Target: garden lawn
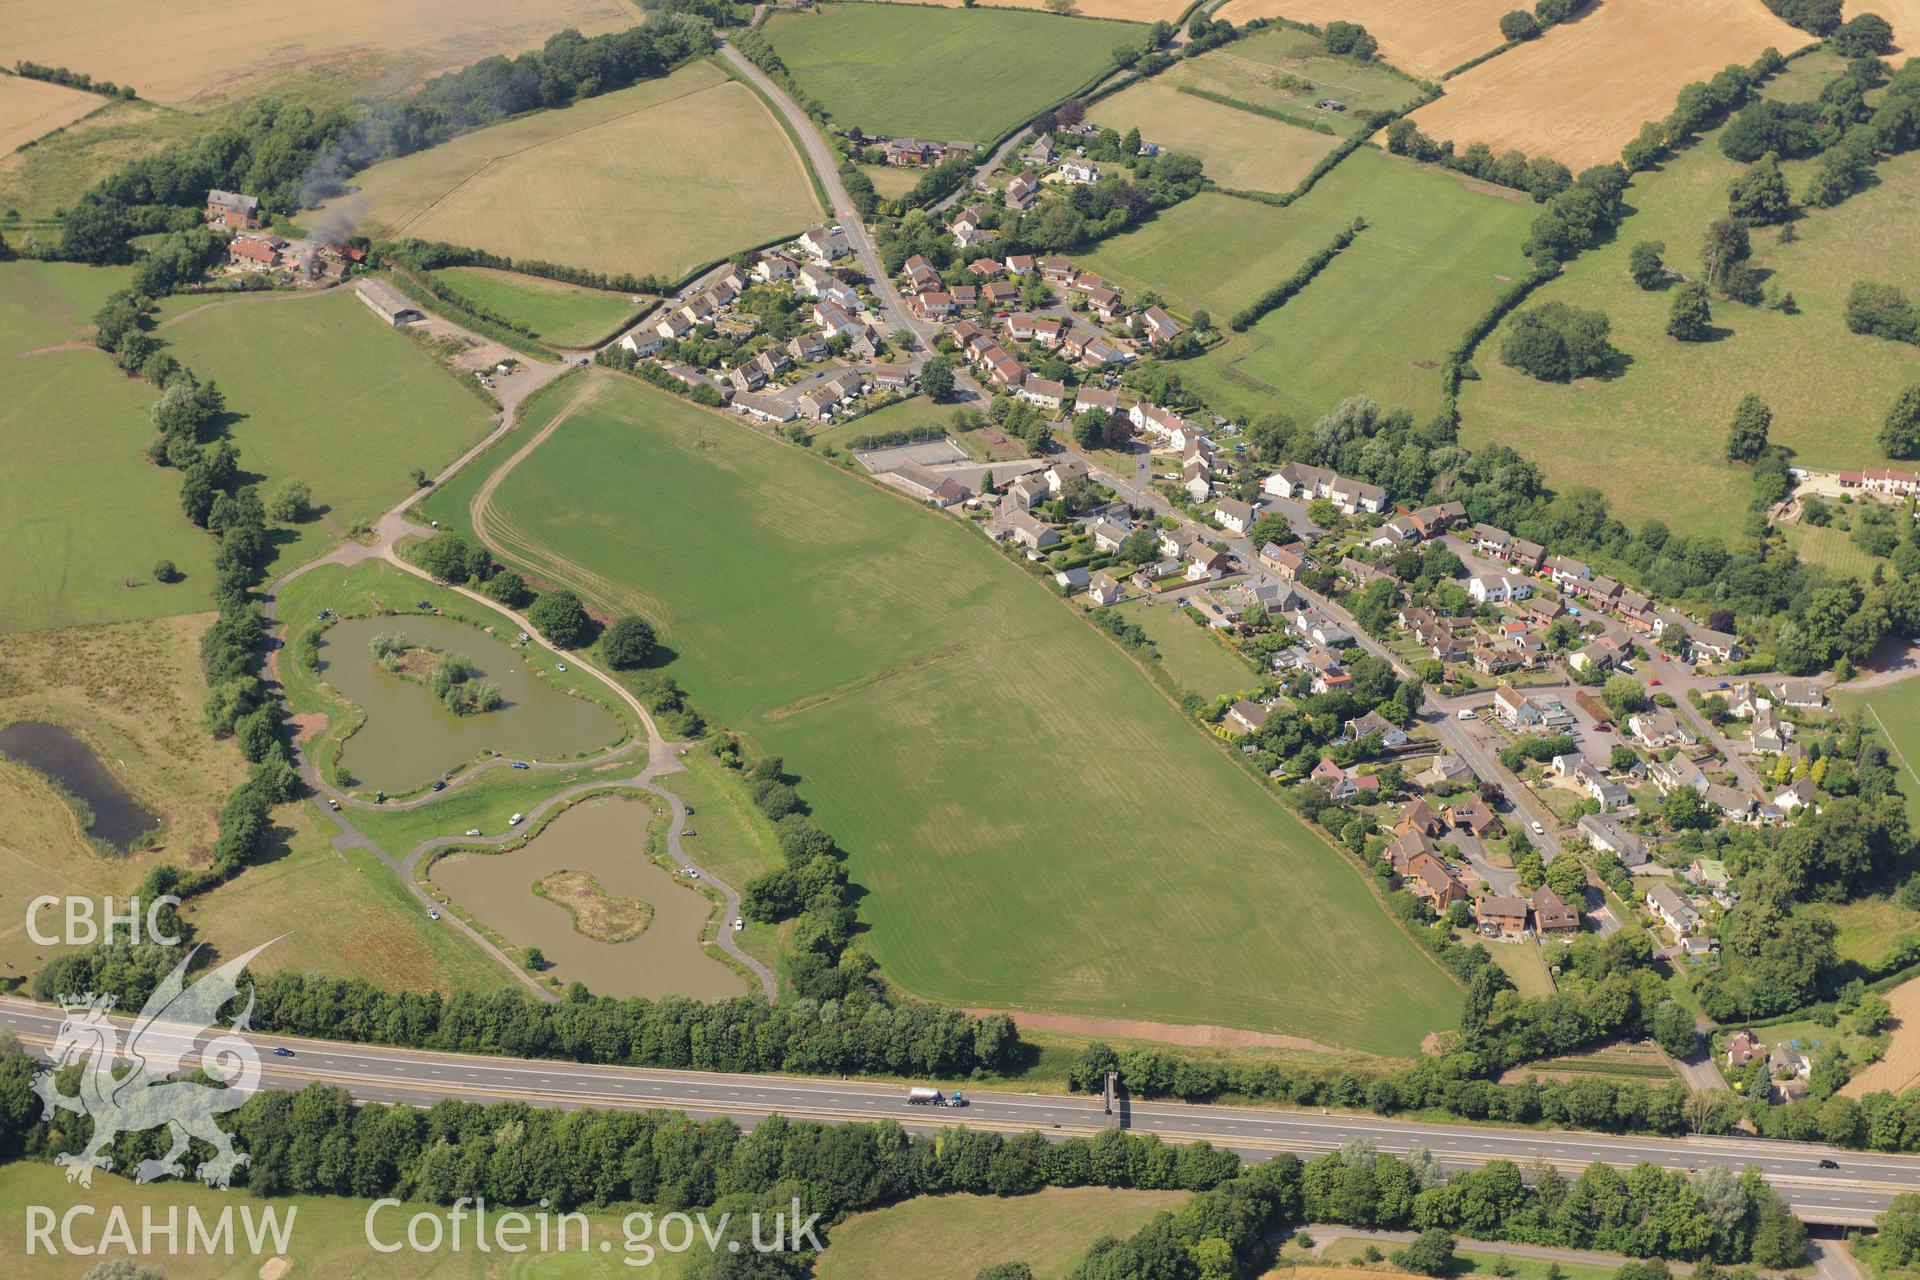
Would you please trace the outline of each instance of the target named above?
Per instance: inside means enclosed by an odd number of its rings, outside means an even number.
[[[1883,566],[1891,570],[1891,561],[1872,554],[1853,541],[1850,532],[1831,527],[1821,527],[1798,523],[1790,523],[1779,526],[1786,542],[1800,560],[1827,568],[1836,574],[1855,578],[1864,584],[1871,582],[1874,568]]]
[[[275,527],[277,556],[268,573],[276,575],[326,549],[358,523],[371,520],[408,494],[414,467],[434,475],[483,435],[490,422],[486,407],[404,333],[387,326],[349,290],[220,300],[181,313],[155,331],[172,353],[204,380],[218,381],[230,413],[241,415],[229,434],[239,451],[241,467],[269,496],[281,480],[298,479],[310,484],[318,515],[297,526]]]
[[[537,259],[590,270],[674,279],[743,248],[799,233],[820,214],[806,170],[787,135],[758,95],[707,60],[686,65],[667,77],[475,131],[430,149],[372,166],[354,177],[358,190],[325,206],[355,219],[368,235],[447,241],[521,259]]]
[[[918,1198],[878,1210],[854,1215],[834,1229],[827,1251],[820,1257],[816,1271],[819,1280],[889,1280],[903,1274],[903,1258],[915,1258],[911,1271],[916,1280],[971,1280],[983,1268],[1006,1262],[1027,1262],[1037,1280],[1062,1280],[1101,1236],[1128,1237],[1158,1212],[1176,1210],[1189,1196],[1182,1192],[1086,1188],[1049,1188],[1029,1195],[998,1197],[957,1194]]]
[[[431,272],[435,282],[491,313],[527,326],[542,341],[559,348],[581,348],[606,339],[639,313],[649,302],[625,293],[580,288],[559,281],[479,267],[453,267]]]
[[[178,506],[179,475],[147,462],[143,451],[154,433],[150,414],[155,394],[145,382],[122,375],[110,355],[92,346],[90,321],[109,294],[128,285],[130,273],[123,269],[20,261],[0,264],[0,436],[10,448],[0,473],[0,574],[0,631],[193,613],[209,607],[214,539],[192,528]],[[161,557],[175,561],[185,580],[167,586],[153,582],[150,571]]]
[[[1194,58],[1182,59],[1152,82],[1193,88],[1290,115],[1299,120],[1323,122],[1343,134],[1366,130],[1372,113],[1400,109],[1419,94],[1415,82],[1379,62],[1363,64],[1345,56],[1328,54],[1318,38],[1310,33],[1283,27],[1271,27]],[[1346,112],[1319,109],[1315,104],[1329,97],[1346,105]],[[1160,136],[1142,120],[1143,133],[1156,141]]]
[[[849,2],[827,5],[812,13],[778,13],[762,28],[801,88],[824,106],[837,125],[885,135],[911,135],[984,144],[1091,84],[1113,66],[1116,47],[1141,43],[1141,29],[1126,23],[993,8],[945,9],[917,5]]]
[[[1529,302],[1559,301],[1604,311],[1627,362],[1618,376],[1566,385],[1537,382],[1499,362],[1497,333],[1473,358],[1481,380],[1467,382],[1461,394],[1463,444],[1509,444],[1538,465],[1556,489],[1588,484],[1609,494],[1614,513],[1632,525],[1654,516],[1689,534],[1737,535],[1753,493],[1747,468],[1723,460],[1728,425],[1741,396],[1753,391],[1772,408],[1771,441],[1794,450],[1794,464],[1825,470],[1885,465],[1874,437],[1901,387],[1920,381],[1920,347],[1849,333],[1842,316],[1847,290],[1860,279],[1901,283],[1911,291],[1920,267],[1920,239],[1908,233],[1920,218],[1920,154],[1894,158],[1876,169],[1878,183],[1831,210],[1810,210],[1794,224],[1797,240],[1781,245],[1777,228],[1753,230],[1754,261],[1798,306],[1794,314],[1715,301],[1716,340],[1688,345],[1666,336],[1671,290],[1640,291],[1627,274],[1627,255],[1638,241],[1663,241],[1668,266],[1697,277],[1705,226],[1726,214],[1726,188],[1743,166],[1724,157],[1711,134],[1658,170],[1636,175],[1626,200],[1639,211],[1622,223],[1615,241],[1583,255]],[[1832,71],[1833,59],[1818,53],[1795,61],[1767,95],[1801,99]],[[1804,189],[1804,166],[1789,166],[1791,188]]]
[[[177,1249],[162,1257],[167,1280],[255,1280],[271,1262],[273,1252],[250,1253],[243,1214],[251,1211],[257,1224],[264,1209],[277,1211],[283,1225],[291,1218],[287,1276],[353,1277],[357,1280],[495,1280],[510,1275],[520,1280],[607,1280],[638,1275],[650,1280],[680,1280],[695,1255],[660,1253],[642,1269],[642,1254],[624,1252],[620,1215],[614,1211],[588,1214],[591,1248],[578,1248],[578,1231],[572,1233],[573,1252],[543,1256],[530,1252],[503,1262],[500,1254],[475,1248],[468,1218],[461,1249],[446,1247],[427,1254],[404,1248],[408,1220],[416,1213],[432,1213],[450,1233],[447,1207],[412,1203],[388,1205],[374,1220],[379,1239],[404,1246],[389,1254],[369,1249],[366,1224],[371,1201],[329,1196],[257,1197],[239,1190],[225,1191],[174,1179],[142,1184],[101,1172],[91,1192],[64,1181],[64,1171],[49,1163],[21,1160],[0,1167],[0,1200],[18,1205],[43,1205],[62,1215],[72,1206],[86,1206],[98,1216],[78,1218],[76,1236],[89,1225],[105,1229],[106,1205],[122,1209],[137,1231],[144,1211],[161,1224],[177,1211],[182,1229]],[[24,1213],[8,1213],[0,1223],[0,1256],[11,1258],[8,1280],[71,1280],[82,1272],[62,1250],[42,1248],[29,1254]],[[189,1252],[186,1243],[189,1205],[210,1228],[231,1208],[237,1248],[232,1253]],[[116,1259],[127,1256],[119,1247],[105,1246]]]
[[[1910,678],[1864,691],[1833,690],[1831,695],[1837,709],[1846,714],[1862,716],[1880,734],[1901,774],[1900,784],[1905,795],[1910,816],[1920,822],[1920,679]]]
[[[948,1003],[1268,1029],[1385,1054],[1410,1054],[1426,1031],[1456,1019],[1459,989],[1389,920],[1360,871],[1308,829],[1181,715],[1128,658],[972,531],[721,416],[627,380],[596,373],[611,384],[503,479],[478,523],[498,552],[576,586],[605,608],[645,613],[678,655],[667,668],[716,724],[741,733],[755,751],[783,755],[819,821],[845,846],[868,930],[862,940],[904,990]],[[533,425],[565,406],[543,399]],[[441,516],[448,494],[429,499],[428,514]]]
[[[1227,647],[1211,629],[1196,623],[1176,605],[1136,597],[1111,607],[1127,620],[1141,626],[1157,648],[1161,662],[1171,677],[1184,689],[1208,698],[1258,687],[1260,677],[1250,664]]]
[[[1097,103],[1090,113],[1091,121],[1123,133],[1137,126],[1145,138],[1180,153],[1200,156],[1206,176],[1226,188],[1277,193],[1289,192],[1340,141],[1337,136],[1182,92],[1174,85],[1157,78],[1145,80]]]
[[[1221,328],[1231,313],[1282,281],[1358,216],[1368,224],[1349,245],[1285,305],[1180,369],[1183,377],[1216,411],[1249,417],[1277,408],[1311,419],[1349,395],[1362,394],[1425,419],[1441,404],[1440,366],[1466,329],[1528,266],[1519,249],[1538,209],[1524,197],[1363,147],[1342,161],[1304,197],[1283,210],[1222,197],[1208,197],[1198,214],[1200,237],[1140,255],[1142,271],[1158,271],[1157,286],[1176,306],[1208,305]],[[1134,237],[1149,238],[1181,228],[1165,215],[1093,256],[1096,263]]]

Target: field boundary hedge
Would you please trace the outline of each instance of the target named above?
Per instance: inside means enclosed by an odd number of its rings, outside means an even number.
[[[1305,120],[1282,108],[1266,106],[1188,85],[1176,85],[1176,91],[1226,107],[1265,117],[1329,136],[1337,136],[1337,131],[1325,122]]]
[[[1349,226],[1341,231],[1333,240],[1305,262],[1288,278],[1268,291],[1230,318],[1229,327],[1236,332],[1244,332],[1268,313],[1281,307],[1316,277],[1367,225],[1363,219],[1357,218]]]

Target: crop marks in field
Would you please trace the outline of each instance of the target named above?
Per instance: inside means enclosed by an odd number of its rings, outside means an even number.
[[[846,846],[871,930],[864,941],[905,990],[954,1003],[1273,1029],[1380,1053],[1409,1053],[1426,1029],[1451,1020],[1456,988],[1390,922],[1360,875],[1206,739],[1117,650],[973,533],[731,422],[634,383],[618,381],[502,477],[486,508],[485,532],[507,557],[580,585],[609,609],[646,609],[678,655],[668,670],[718,721],[795,769],[820,821]]]
[[[374,235],[447,241],[521,259],[535,259],[603,272],[661,276],[671,279],[740,248],[801,230],[820,215],[803,166],[778,123],[749,88],[730,80],[711,62],[697,62],[661,79],[469,133],[434,148],[373,166],[357,177],[358,192],[329,202],[326,208]]]
[[[1749,64],[1768,46],[1786,52],[1805,44],[1809,37],[1772,15],[1759,0],[1691,0],[1683,5],[1661,0],[1607,0],[1590,11],[1448,81],[1445,96],[1416,110],[1412,118],[1429,137],[1454,141],[1461,151],[1474,142],[1488,143],[1497,154],[1511,149],[1556,158],[1575,171],[1614,160],[1644,122],[1666,116],[1684,84],[1709,78],[1730,63]]]

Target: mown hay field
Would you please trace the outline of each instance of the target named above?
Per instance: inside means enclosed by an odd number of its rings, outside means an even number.
[[[1182,378],[1220,412],[1250,417],[1277,408],[1310,418],[1354,393],[1427,416],[1440,405],[1440,365],[1469,324],[1528,266],[1519,250],[1537,208],[1525,198],[1362,147],[1336,167],[1303,198],[1283,209],[1223,196],[1199,196],[1106,243],[1085,260],[1091,268],[1137,289],[1156,288],[1179,308],[1208,307],[1217,325],[1284,279],[1358,216],[1369,225],[1304,289],[1242,334],[1233,334],[1199,359],[1182,363]]]
[[[1495,441],[1513,446],[1537,464],[1555,488],[1589,484],[1609,494],[1615,513],[1632,524],[1655,517],[1688,534],[1737,535],[1752,497],[1748,470],[1723,460],[1727,427],[1742,395],[1755,392],[1772,408],[1771,440],[1795,451],[1795,464],[1830,470],[1883,464],[1875,435],[1901,388],[1920,380],[1920,348],[1848,332],[1843,317],[1846,292],[1860,278],[1911,283],[1920,269],[1920,243],[1909,232],[1920,220],[1920,156],[1897,157],[1878,167],[1876,184],[1833,209],[1808,211],[1794,223],[1795,240],[1781,244],[1776,228],[1753,231],[1754,261],[1797,306],[1794,314],[1715,301],[1716,340],[1688,345],[1666,336],[1672,289],[1640,290],[1626,271],[1629,252],[1638,241],[1662,241],[1668,266],[1697,277],[1705,227],[1725,214],[1727,186],[1743,167],[1723,156],[1711,134],[1658,170],[1637,174],[1626,198],[1636,210],[1612,241],[1581,256],[1528,304],[1556,301],[1603,311],[1611,320],[1612,342],[1627,358],[1617,376],[1556,385],[1537,381],[1499,362],[1500,330],[1473,358],[1480,379],[1463,386],[1461,438],[1472,447]],[[1767,94],[1798,97],[1832,70],[1832,58],[1815,55],[1797,60]],[[1804,162],[1787,166],[1793,190],[1804,188]]]
[[[1124,132],[1138,126],[1144,139],[1202,159],[1207,176],[1223,187],[1277,193],[1291,190],[1339,141],[1339,137],[1181,92],[1176,86],[1156,78],[1139,83],[1100,101],[1090,112],[1091,121]]]
[[[527,326],[543,341],[560,348],[584,347],[607,338],[651,303],[649,299],[620,292],[581,288],[550,279],[480,267],[451,267],[432,272],[434,281],[490,313]]]
[[[0,153],[10,153],[22,146],[75,121],[108,104],[108,100],[98,95],[43,81],[12,75],[0,75]]]
[[[1771,14],[1759,0],[1692,0],[1684,5],[1661,0],[1605,0],[1587,13],[1446,82],[1446,95],[1414,112],[1412,118],[1431,138],[1454,141],[1461,151],[1474,142],[1488,143],[1496,153],[1511,150],[1554,157],[1575,171],[1614,160],[1644,122],[1666,116],[1684,84],[1707,79],[1730,63],[1749,64],[1768,46],[1787,53],[1809,42],[1810,37]]]
[[[133,86],[143,98],[168,105],[198,105],[265,77],[308,68],[385,59],[383,64],[363,68],[370,77],[382,68],[401,77],[388,87],[402,87],[419,76],[466,65],[489,55],[535,49],[554,33],[571,25],[590,35],[633,26],[640,15],[619,0],[419,0],[400,7],[385,0],[339,0],[320,11],[292,0],[174,0],[162,5],[143,0],[100,0],[81,6],[58,0],[11,0],[0,36],[0,64],[26,60],[83,71],[93,77]]]
[[[1239,24],[1261,17],[1280,17],[1321,26],[1333,20],[1362,24],[1380,43],[1379,57],[1392,65],[1422,78],[1436,79],[1455,67],[1500,45],[1505,40],[1498,28],[1499,17],[1514,7],[1508,0],[1230,0],[1213,15]]]
[[[1379,62],[1364,63],[1326,52],[1318,37],[1296,29],[1271,26],[1195,58],[1183,59],[1154,80],[1194,88],[1287,113],[1303,121],[1322,122],[1346,135],[1366,128],[1366,114],[1399,108],[1417,96],[1418,87],[1404,75]],[[1345,104],[1347,111],[1322,110],[1315,104],[1328,97]]]
[[[1101,1236],[1127,1237],[1162,1210],[1176,1210],[1190,1196],[1179,1191],[1148,1191],[1087,1188],[1051,1188],[1027,1195],[997,1197],[960,1194],[916,1198],[879,1210],[856,1214],[835,1229],[828,1249],[820,1257],[815,1274],[819,1280],[889,1280],[902,1274],[902,1259],[914,1257],[912,1273],[917,1280],[972,1280],[983,1268],[1007,1262],[1027,1262],[1037,1280],[1063,1280]]]
[[[603,608],[650,616],[677,657],[665,668],[717,723],[742,734],[755,750],[783,756],[817,818],[848,849],[850,875],[863,889],[864,943],[905,991],[959,1005],[1055,1011],[1272,1030],[1383,1054],[1410,1054],[1426,1031],[1455,1019],[1459,989],[1389,920],[1361,874],[1210,741],[1122,653],[976,534],[749,428],[633,382],[594,375],[607,388],[502,478],[475,524],[504,557],[579,588]],[[537,403],[529,428],[570,407],[564,384]]]
[[[535,259],[599,271],[676,278],[743,247],[798,233],[820,216],[805,169],[780,125],[752,91],[704,60],[663,78],[473,132],[436,147],[371,167],[354,178],[358,191],[329,202],[324,208],[375,236],[445,241],[522,259]]]
[[[811,13],[777,13],[763,29],[800,86],[823,104],[837,125],[882,134],[916,135],[946,141],[986,142],[1085,86],[1112,64],[1116,47],[1141,41],[1139,28],[1115,22],[1010,9],[955,9],[851,0],[827,5]]]

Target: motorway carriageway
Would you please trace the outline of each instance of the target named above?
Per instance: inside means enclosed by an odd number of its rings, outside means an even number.
[[[909,1127],[932,1128],[955,1124],[1007,1132],[1035,1129],[1052,1136],[1089,1136],[1115,1124],[1097,1097],[965,1091],[972,1104],[963,1110],[909,1105],[904,1084],[666,1070],[459,1054],[248,1033],[261,1052],[264,1085],[293,1090],[316,1080],[344,1087],[358,1100],[428,1105],[445,1096],[487,1101],[516,1100],[544,1106],[682,1110],[696,1117],[727,1116],[747,1126],[772,1113],[827,1122],[891,1118]],[[1572,1174],[1596,1161],[1626,1167],[1644,1161],[1687,1171],[1715,1164],[1758,1168],[1799,1215],[1809,1222],[1868,1225],[1899,1191],[1920,1191],[1920,1158],[1749,1138],[1657,1138],[1550,1130],[1508,1129],[1279,1109],[1169,1102],[1125,1102],[1118,1118],[1129,1131],[1154,1133],[1171,1142],[1203,1139],[1257,1161],[1284,1149],[1307,1159],[1357,1139],[1369,1139],[1384,1153],[1425,1145],[1448,1167],[1472,1167],[1500,1158],[1522,1163],[1538,1158]],[[44,1056],[64,1017],[61,1008],[0,998],[0,1025],[15,1031],[29,1051]],[[290,1048],[294,1057],[273,1056],[275,1047]],[[1834,1160],[1838,1169],[1818,1168],[1820,1159]]]

